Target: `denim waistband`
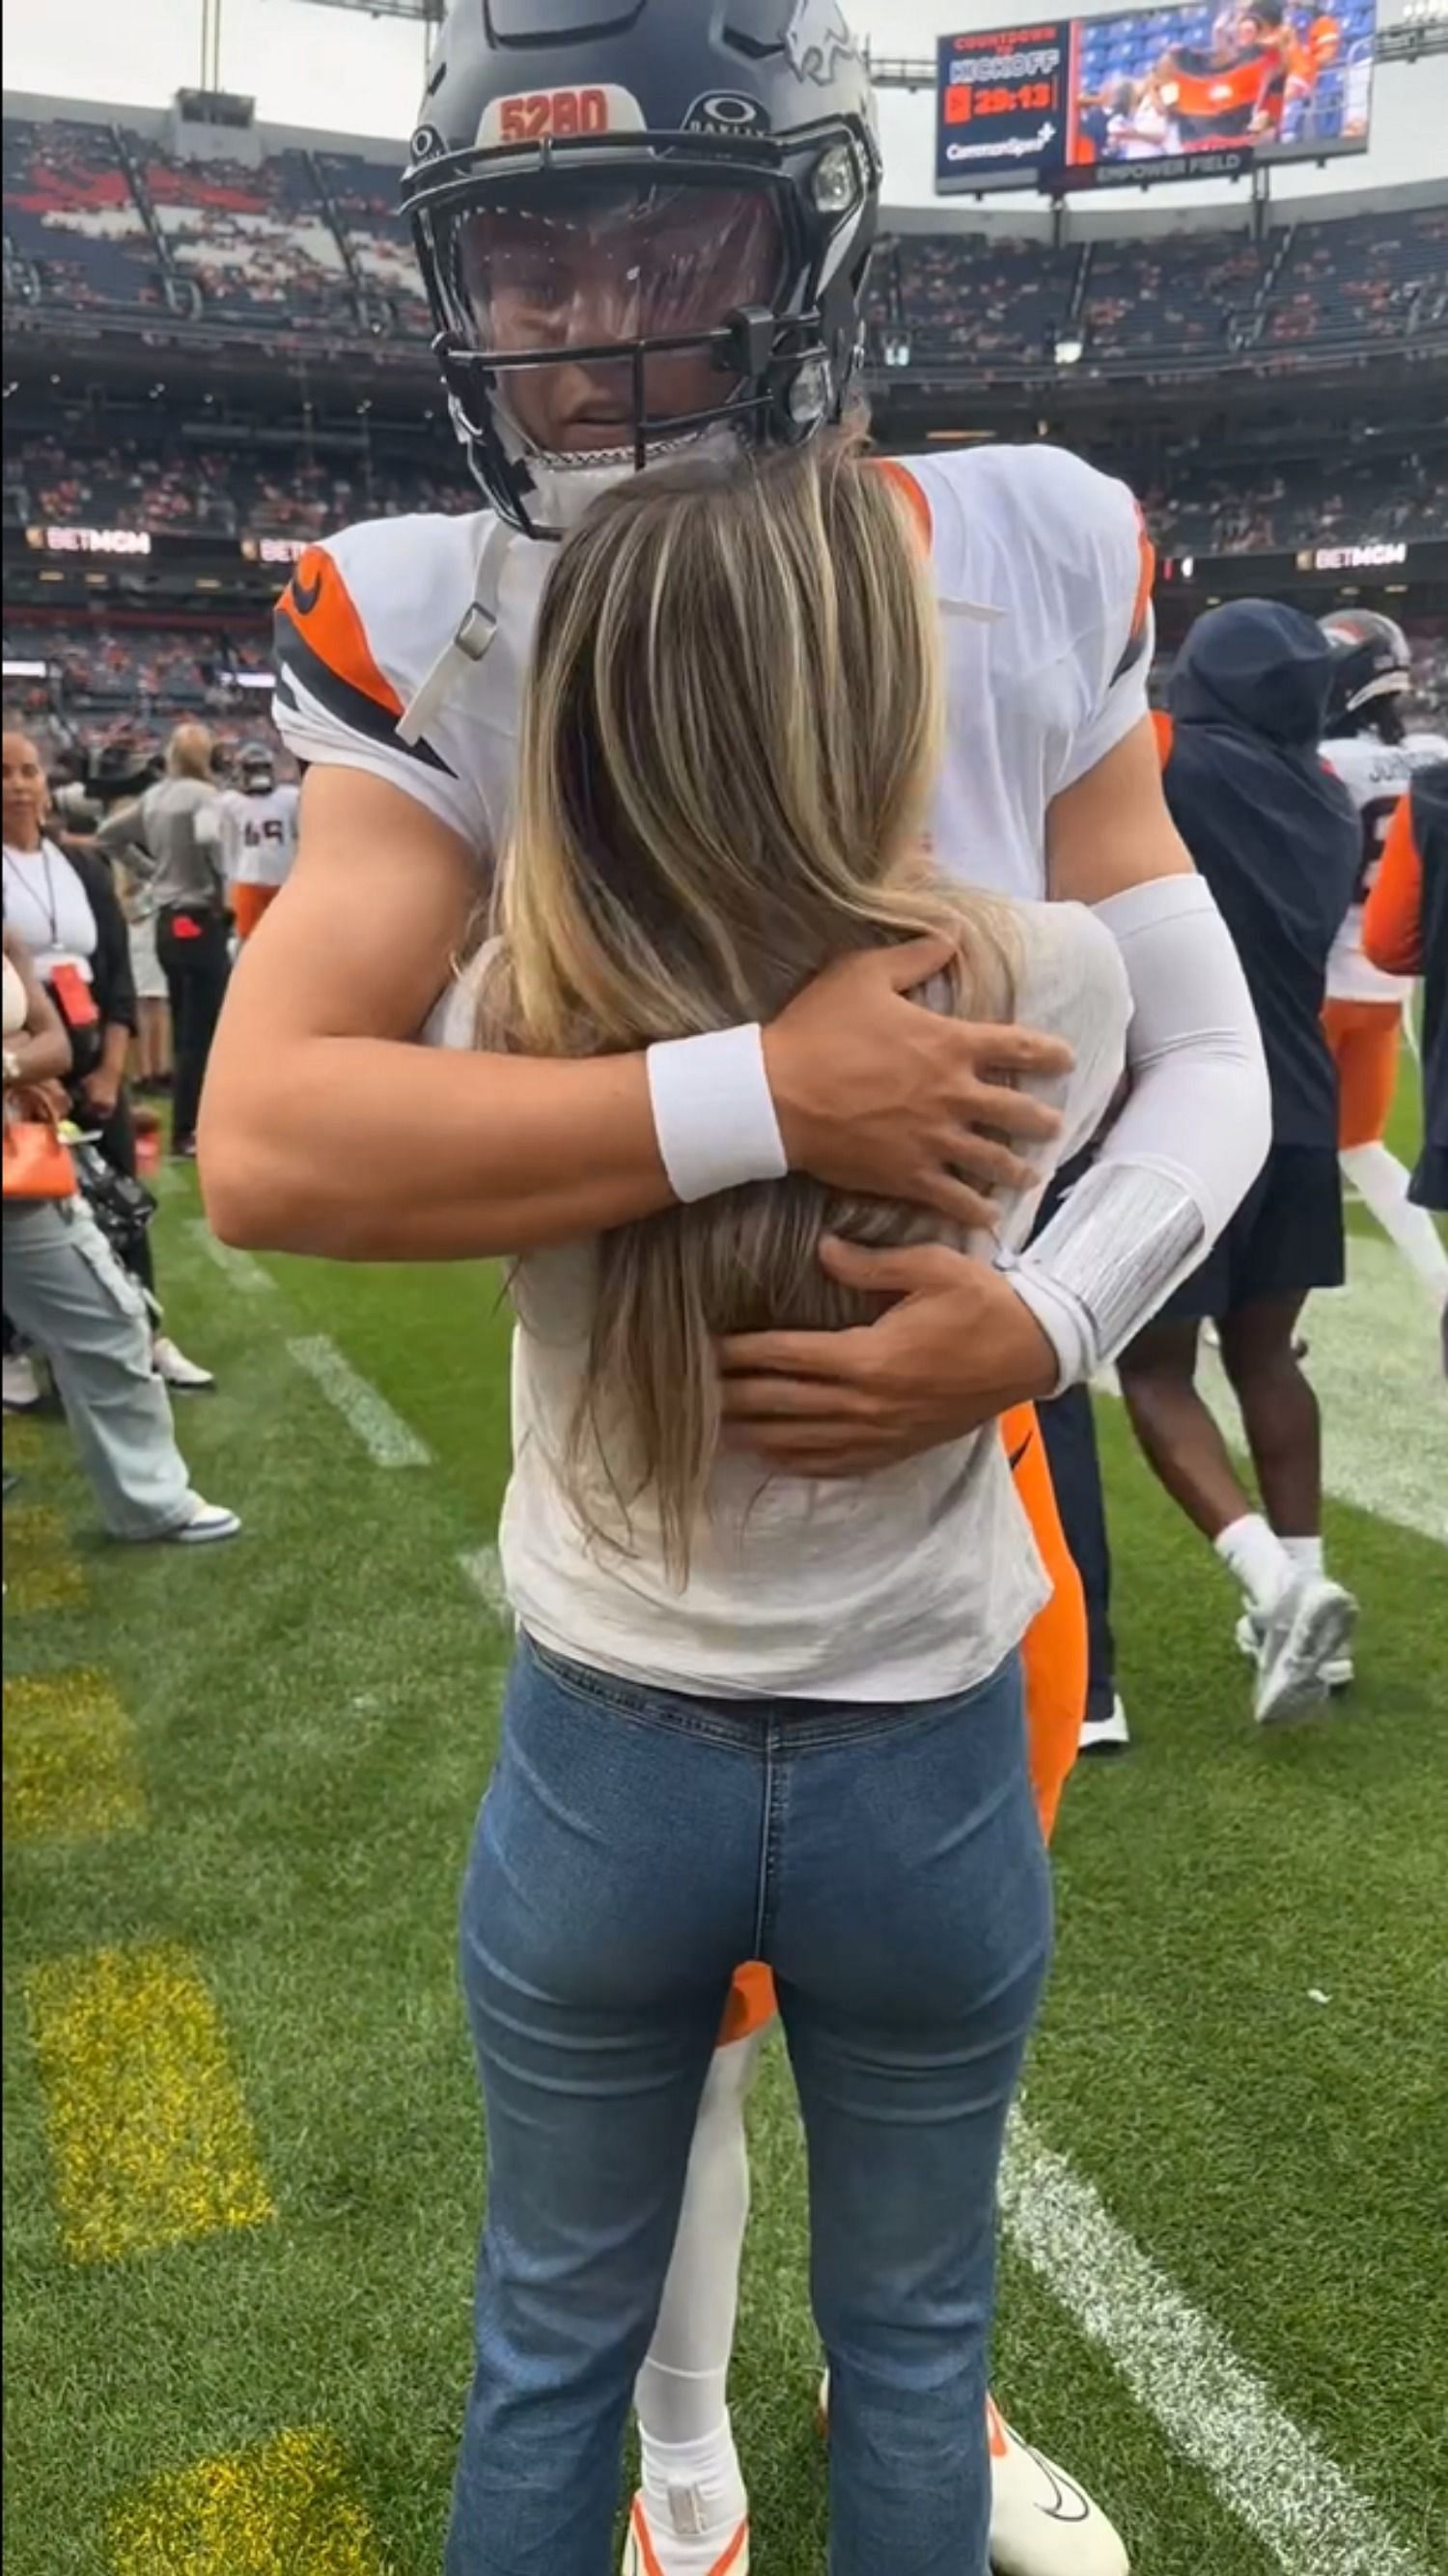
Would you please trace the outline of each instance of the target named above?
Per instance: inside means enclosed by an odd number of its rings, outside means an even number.
[[[783,1697],[725,1698],[679,1692],[577,1664],[520,1631],[518,1653],[543,1681],[599,1712],[772,1761],[859,1744],[928,1727],[949,1718],[965,1715],[993,1691],[1018,1659],[1014,1651],[995,1671],[961,1691],[928,1701],[852,1702]]]

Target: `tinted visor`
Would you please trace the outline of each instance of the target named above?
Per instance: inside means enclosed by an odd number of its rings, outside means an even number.
[[[676,182],[642,187],[628,180],[575,182],[558,174],[501,191],[494,203],[473,204],[452,218],[451,284],[473,349],[497,356],[552,355],[711,334],[743,306],[775,306],[784,291],[786,260],[778,203],[772,189]]]

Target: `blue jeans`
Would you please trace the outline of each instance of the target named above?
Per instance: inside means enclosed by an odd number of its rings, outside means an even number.
[[[735,1965],[753,1957],[773,1967],[809,2148],[813,2309],[832,2372],[830,2576],[986,2576],[989,2494],[984,2402],[994,2282],[994,2198],[1005,2120],[1045,1977],[1051,1938],[1049,1882],[1025,1762],[1018,1663],[957,1698],[905,1707],[685,1698],[565,1664],[523,1641],[509,1682],[501,1754],[479,1818],[462,1905],[461,1962],[486,2104],[491,2170],[476,2299],[476,2354],[446,2556],[447,2576],[607,2576],[631,2386],[650,2342],[677,2225],[697,2105]]]

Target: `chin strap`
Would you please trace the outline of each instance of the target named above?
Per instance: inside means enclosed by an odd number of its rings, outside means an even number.
[[[499,597],[506,559],[518,532],[497,517],[487,524],[487,534],[478,552],[473,579],[473,598],[455,631],[413,693],[398,722],[397,733],[402,742],[415,746],[423,737],[464,671],[481,663],[494,642],[499,620]]]

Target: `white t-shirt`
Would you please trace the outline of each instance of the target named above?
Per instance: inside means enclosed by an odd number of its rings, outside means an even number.
[[[37,852],[21,851],[6,843],[3,850],[6,918],[29,951],[39,979],[48,980],[60,966],[72,966],[88,984],[93,978],[93,962],[98,936],[94,914],[81,877],[61,849],[44,837]]]
[[[732,1456],[717,1464],[683,1591],[666,1575],[657,1521],[645,1497],[622,1519],[600,1475],[587,1527],[574,1512],[561,1466],[586,1361],[594,1297],[595,1251],[589,1243],[530,1255],[516,1273],[512,1400],[513,1466],[499,1537],[507,1596],[523,1626],[545,1649],[629,1679],[701,1694],[911,1703],[961,1692],[988,1675],[1018,1643],[1050,1591],[995,1425],[895,1468],[847,1482],[768,1477],[758,1463]],[[1051,1168],[1091,1139],[1121,1075],[1131,1003],[1120,949],[1090,911],[1075,905],[1022,904],[1018,909],[1022,956],[1015,997],[1018,1018],[1067,1037],[1078,1059],[1070,1077],[1027,1086],[1062,1110],[1065,1129],[1036,1190],[1003,1204],[1000,1239],[1010,1249],[1024,1241]],[[464,984],[436,1012],[429,1033],[439,1043],[471,1044],[473,992]]]
[[[1362,937],[1363,913],[1380,865],[1388,829],[1398,804],[1419,768],[1448,757],[1448,739],[1430,734],[1410,734],[1399,744],[1387,744],[1371,733],[1326,740],[1322,747],[1322,758],[1347,787],[1360,817],[1363,856],[1352,902],[1329,956],[1327,990],[1329,999],[1400,1006],[1412,989],[1413,979],[1389,975],[1366,958]]]

